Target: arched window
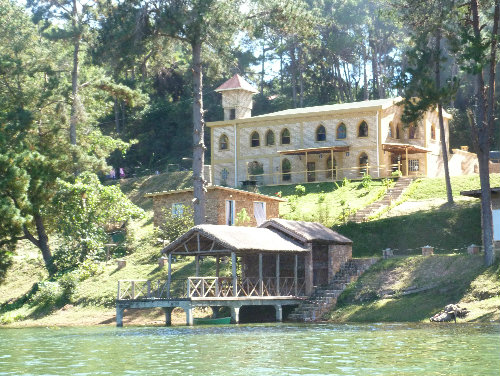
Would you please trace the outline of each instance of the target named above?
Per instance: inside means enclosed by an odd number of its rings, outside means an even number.
[[[219,150],[228,150],[229,146],[229,141],[227,135],[223,134],[220,136],[219,143]]]
[[[336,177],[336,172],[337,164],[336,159],[329,156],[326,162],[326,171],[327,169],[326,177],[329,178]]]
[[[281,133],[281,144],[290,144],[291,139],[290,136],[290,132],[286,127]]]
[[[263,183],[263,177],[262,175],[264,172],[263,164],[258,162],[259,161],[254,161],[249,163],[248,164],[247,169],[248,173],[248,177],[250,181],[251,180],[257,181],[258,185]]]
[[[362,121],[359,126],[358,131],[358,137],[368,137],[368,126],[366,122],[364,121]]]
[[[363,175],[367,173],[368,159],[368,157],[366,153],[362,153],[359,157],[359,160],[360,174]]]
[[[436,140],[436,129],[434,124],[432,124],[431,127],[431,138],[432,140]]]
[[[266,133],[265,140],[266,138],[266,146],[270,146],[275,145],[275,139],[274,132],[270,130],[269,129]]]
[[[388,132],[388,136],[389,138],[393,138],[393,124],[391,121],[389,124]]]
[[[221,183],[219,183],[223,186],[227,186],[227,180],[229,176],[229,171],[225,168],[223,168],[221,172]]]
[[[282,167],[281,165],[282,173],[282,180],[285,181],[290,181],[291,179],[291,164],[289,160],[285,158],[285,159],[282,160]]]
[[[346,128],[345,124],[341,123],[342,124],[338,125],[336,132],[336,139],[345,139],[346,137]]]
[[[400,127],[398,123],[396,126],[396,139],[400,139]]]
[[[254,131],[251,135],[251,147],[256,147],[260,146],[260,136],[258,132]]]
[[[409,139],[415,139],[417,135],[417,130],[415,126],[414,125],[410,125],[409,130]]]
[[[326,130],[324,126],[323,125],[319,125],[316,130],[316,141],[325,141],[326,139]]]

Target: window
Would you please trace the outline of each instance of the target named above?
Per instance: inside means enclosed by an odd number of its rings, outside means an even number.
[[[220,138],[219,141],[219,150],[227,150],[229,146],[229,141],[227,135],[223,134]]]
[[[259,185],[263,184],[263,175],[264,171],[263,164],[258,162],[259,161],[254,161],[249,163],[248,163],[247,167],[248,177],[249,180],[256,181]]]
[[[265,137],[266,141],[266,146],[270,146],[275,145],[275,139],[274,132],[270,130],[268,130]]]
[[[251,147],[256,147],[260,146],[260,137],[259,133],[255,131],[251,135]]]
[[[332,158],[333,157],[329,156],[326,163],[326,171],[327,169],[326,177],[329,178],[335,177],[336,179],[336,169],[337,165],[336,160],[337,159],[333,158],[333,164],[332,162]]]
[[[359,157],[359,161],[360,173],[362,175],[367,174],[368,158],[367,154],[366,153],[362,153]]]
[[[264,202],[253,202],[253,204],[254,216],[256,220],[257,226],[259,226],[266,221],[266,203]]]
[[[231,110],[230,108],[229,119],[230,120],[234,120],[236,117],[236,109],[232,108]]]
[[[409,160],[409,171],[419,171],[419,160],[417,159],[413,159],[415,160]]]
[[[359,126],[358,131],[358,137],[368,137],[368,126],[366,122],[364,121],[363,120]]]
[[[291,181],[291,164],[289,160],[285,158],[285,159],[282,160],[282,180],[285,181]]]
[[[326,130],[324,126],[322,125],[320,125],[316,130],[316,141],[325,141],[326,139]]]
[[[174,203],[173,205],[172,203],[171,212],[172,216],[179,217],[183,215],[184,209],[184,204],[182,203]]]
[[[431,138],[432,140],[436,140],[436,131],[435,126],[433,123],[431,126]]]
[[[235,224],[235,201],[233,200],[226,200],[226,209],[226,222],[225,220],[226,225],[227,225],[231,226]]]
[[[400,139],[400,127],[398,123],[396,126],[396,139]]]
[[[336,139],[345,139],[346,137],[346,128],[345,124],[341,123],[342,124],[338,125],[336,133]]]
[[[291,139],[290,137],[290,133],[288,129],[286,127],[281,133],[281,144],[290,144]]]
[[[391,121],[389,124],[388,132],[388,136],[389,138],[393,138],[393,124]]]
[[[229,172],[225,167],[221,172],[221,180],[220,184],[223,186],[227,186],[227,180],[229,176]]]
[[[409,139],[415,139],[417,136],[417,131],[415,126],[414,125],[410,125],[409,130]]]

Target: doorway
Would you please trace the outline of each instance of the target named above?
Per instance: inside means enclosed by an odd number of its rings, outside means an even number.
[[[313,182],[316,180],[315,177],[316,173],[315,170],[315,162],[308,162],[307,165],[307,182]]]

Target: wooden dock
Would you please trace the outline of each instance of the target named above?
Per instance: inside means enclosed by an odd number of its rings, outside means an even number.
[[[276,310],[276,321],[282,321],[282,307],[288,305],[299,305],[304,299],[304,281],[291,277],[251,278],[234,279],[230,277],[190,277],[186,280],[184,291],[172,291],[172,280],[162,281],[140,280],[118,280],[118,291],[116,305],[116,326],[123,326],[123,314],[125,309],[139,309],[162,308],[165,312],[165,319],[166,325],[171,325],[171,311],[178,306],[186,312],[186,325],[193,325],[193,308],[198,307],[216,307],[225,306],[230,308],[233,323],[239,323],[239,312],[242,306],[253,306],[257,305],[274,306]]]

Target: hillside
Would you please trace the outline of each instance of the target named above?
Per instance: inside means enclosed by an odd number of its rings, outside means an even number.
[[[389,321],[422,320],[449,301],[466,301],[475,310],[471,317],[498,319],[498,269],[483,269],[480,257],[464,256],[464,246],[480,242],[479,209],[476,200],[460,200],[452,207],[438,205],[430,208],[427,204],[429,200],[443,200],[439,180],[415,182],[405,202],[422,203],[423,209],[359,224],[341,224],[334,228],[354,240],[354,256],[380,256],[382,248],[396,248],[400,255],[416,255],[422,245],[432,244],[440,255],[429,258],[415,257],[396,258],[382,262],[359,280],[342,299],[341,309],[332,314],[331,319],[338,321]],[[166,271],[157,266],[160,247],[153,234],[151,200],[143,197],[144,193],[188,187],[191,183],[189,173],[179,172],[119,181],[122,190],[137,204],[146,210],[148,218],[130,224],[123,250],[114,257],[125,257],[128,266],[118,271],[115,261],[82,267],[62,278],[78,278],[67,294],[63,288],[67,282],[48,281],[39,252],[24,242],[18,249],[13,267],[9,271],[5,283],[0,286],[0,323],[15,326],[88,325],[113,324],[116,288],[118,279],[165,279]],[[342,214],[342,200],[348,199],[352,206],[361,207],[385,192],[387,182],[371,181],[372,190],[364,187],[359,182],[335,183],[316,183],[304,185],[305,191],[294,186],[262,187],[260,192],[271,194],[278,192],[285,198],[292,198],[293,211],[289,202],[283,204],[284,214],[295,219],[332,219]],[[150,312],[131,312],[126,315],[124,324],[162,324],[163,312],[158,309]],[[400,300],[378,298],[380,291],[391,289],[397,292],[410,287],[430,287],[425,281],[431,277],[431,290],[418,294],[405,296]],[[194,273],[192,262],[179,260],[174,266],[174,278],[184,282],[185,277]],[[452,179],[452,184],[461,184],[461,189],[474,189],[478,184],[476,177]],[[409,315],[404,311],[409,304],[421,306],[420,314]],[[183,311],[175,311],[174,322],[183,323]],[[205,262],[201,268],[212,274],[213,263]],[[329,216],[319,218],[320,210],[328,210]],[[455,291],[448,291],[448,286],[456,286]],[[207,314],[200,310],[197,315]]]

